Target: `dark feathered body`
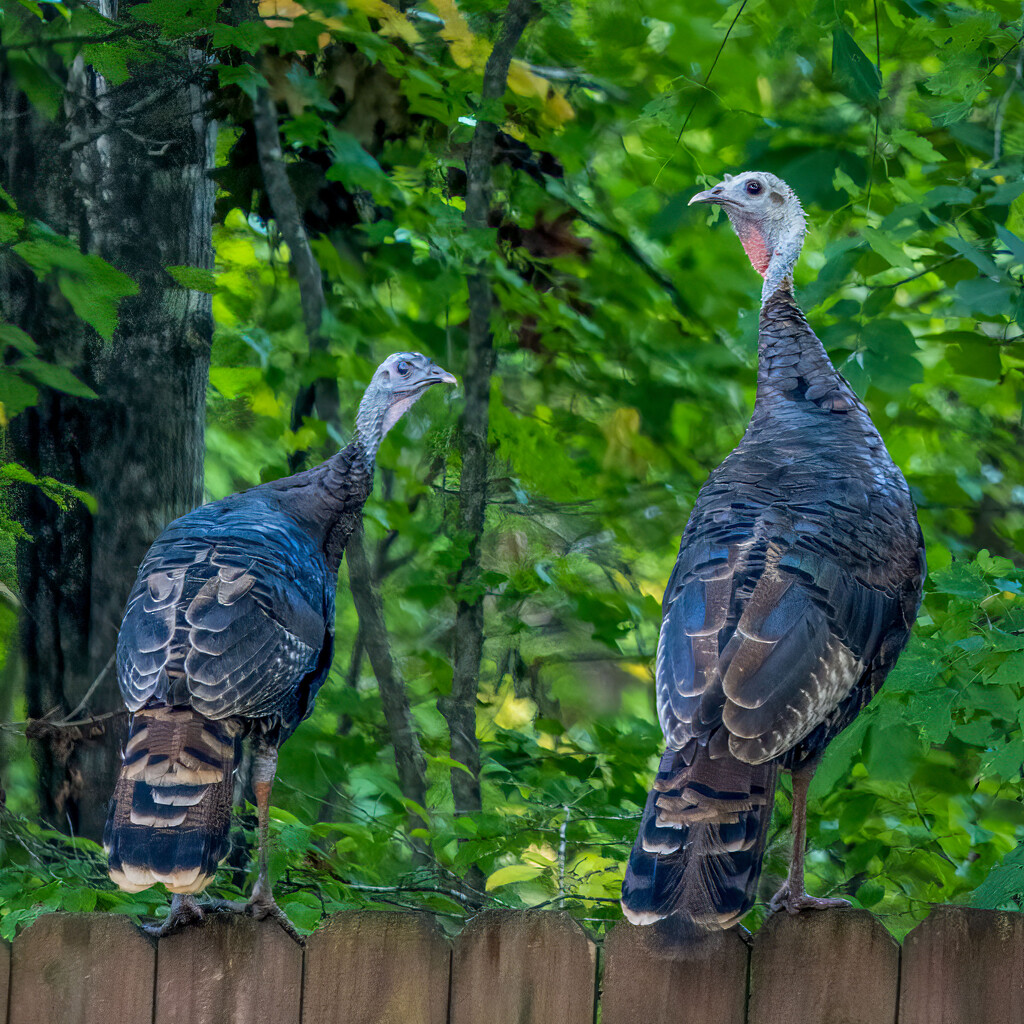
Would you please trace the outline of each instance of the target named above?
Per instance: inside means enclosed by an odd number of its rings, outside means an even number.
[[[118,678],[123,699],[134,715],[105,836],[112,876],[123,888],[140,889],[162,880],[173,892],[198,892],[208,884],[227,849],[233,775],[242,736],[254,733],[261,743],[277,748],[312,711],[314,698],[327,676],[333,653],[337,573],[345,546],[372,485],[372,461],[357,441],[320,467],[203,506],[171,523],[150,548],[129,597],[117,645]]]
[[[668,748],[647,805],[624,885],[623,904],[632,919],[642,924],[675,913],[702,926],[729,926],[747,911],[755,897],[778,769],[811,764],[874,695],[906,643],[919,606],[925,569],[923,544],[910,492],[860,401],[836,371],[796,305],[787,284],[767,300],[761,312],[758,390],[754,415],[740,444],[711,475],[698,495],[665,596],[657,669],[657,705]]]

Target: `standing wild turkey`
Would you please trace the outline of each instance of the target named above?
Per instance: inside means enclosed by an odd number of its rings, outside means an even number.
[[[111,878],[125,891],[136,892],[161,881],[175,897],[162,931],[202,914],[193,897],[209,884],[227,850],[234,773],[243,736],[251,735],[254,747],[253,787],[258,805],[259,871],[248,907],[255,916],[285,918],[274,902],[268,876],[268,807],[279,747],[308,715],[332,663],[337,575],[344,549],[372,486],[375,455],[385,434],[431,385],[456,379],[417,352],[390,355],[375,372],[360,404],[354,439],[345,449],[315,468],[212,502],[172,522],[149,549],[129,597],[117,644],[118,679],[123,698],[133,717],[104,836]]]
[[[799,200],[785,183],[769,173],[745,172],[689,200],[723,206],[755,269],[764,277],[759,333],[759,366],[755,408],[744,438],[701,488],[682,539],[678,559],[666,589],[656,669],[657,703],[666,746],[625,875],[621,905],[632,923],[649,924],[674,914],[678,932],[730,927],[750,908],[755,898],[778,771],[783,767],[793,772],[793,845],[788,879],[770,903],[791,912],[846,903],[807,896],[803,882],[806,794],[814,769],[826,746],[876,693],[905,645],[920,603],[925,567],[922,537],[907,484],[892,460],[863,405],[831,363],[794,300],[792,274],[807,228]]]

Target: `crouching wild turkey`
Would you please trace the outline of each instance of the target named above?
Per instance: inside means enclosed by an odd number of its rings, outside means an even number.
[[[791,912],[846,903],[807,896],[803,882],[806,794],[815,767],[826,746],[876,693],[906,644],[921,598],[925,566],[922,537],[907,483],[894,465],[864,406],[834,367],[794,300],[792,274],[807,229],[798,197],[771,173],[745,172],[691,198],[691,203],[717,204],[725,210],[754,268],[764,277],[759,329],[759,366],[754,412],[740,445],[711,474],[696,499],[665,594],[656,668],[657,706],[667,748],[645,807],[623,884],[622,905],[629,921],[646,925],[662,919],[678,937],[730,926],[754,903],[779,769],[793,772],[793,844],[788,878],[769,906]]]
[[[253,787],[257,801],[259,836],[258,877],[248,904],[229,906],[288,922],[273,900],[268,874],[268,807],[279,747],[308,715],[332,664],[337,576],[344,549],[372,486],[375,456],[384,435],[431,385],[456,379],[419,353],[398,353],[387,358],[375,372],[359,407],[354,438],[347,447],[319,466],[203,506],[171,523],[150,547],[129,597],[117,644],[118,681],[123,698],[133,716],[104,836],[111,878],[125,891],[138,891],[160,882],[175,896],[161,932],[203,914],[193,896],[208,886],[227,851],[234,773],[243,736],[251,736],[254,748]]]

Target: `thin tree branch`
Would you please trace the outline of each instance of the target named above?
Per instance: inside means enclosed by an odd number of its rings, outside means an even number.
[[[487,499],[489,396],[495,358],[490,321],[493,305],[493,289],[482,263],[472,268],[467,281],[469,313],[464,409],[461,425],[462,468],[457,515],[458,531],[468,539],[468,552],[455,578],[457,602],[451,696],[439,701],[440,710],[448,722],[451,757],[469,770],[453,769],[450,775],[456,815],[470,813],[481,808],[479,749],[476,734],[476,703],[484,636],[484,595],[481,583],[480,553]],[[467,186],[464,222],[468,231],[483,232],[487,227],[491,196],[491,163],[498,127],[484,116],[478,119],[471,142],[467,168]],[[529,20],[541,10],[536,0],[510,0],[495,44],[484,70],[481,98],[485,116],[489,106],[504,96],[512,54]],[[478,881],[479,869],[471,872],[472,881]]]
[[[267,89],[260,88],[253,105],[253,116],[258,158],[266,194],[278,228],[290,251],[292,264],[299,289],[305,329],[311,351],[327,350],[327,341],[321,332],[325,303],[321,271],[310,246],[299,206],[289,180],[282,153],[274,103]],[[332,379],[318,379],[299,392],[293,407],[291,427],[296,431],[316,407],[322,421],[329,422],[337,420],[338,406],[337,383]],[[306,453],[298,450],[290,458],[290,469],[296,469]]]
[[[143,23],[139,23],[112,30],[104,35],[89,35],[40,37],[36,40],[9,44],[0,44],[0,52],[7,53],[63,45],[98,45],[111,42],[127,37],[152,37],[155,32]]]
[[[1005,112],[1011,97],[1019,85],[1024,74],[1024,47],[1019,47],[1018,54],[1013,76],[999,100],[997,104],[994,126],[993,157],[993,164],[999,163],[1002,152],[1002,145],[1003,125]]]
[[[373,585],[373,576],[365,548],[363,528],[360,523],[354,530],[346,546],[350,588],[360,623],[359,634],[377,679],[384,713],[392,740],[401,791],[408,798],[425,808],[427,800],[426,764],[413,718],[405,684],[397,670],[392,656],[380,597]],[[427,826],[418,814],[410,812],[409,829]]]
[[[703,82],[703,89],[706,89],[726,44],[734,28],[746,7],[748,0],[742,1],[724,35]],[[671,153],[662,166],[655,177],[653,184],[656,185],[661,174],[669,164],[675,151],[679,144],[700,99],[704,92],[699,90],[680,128]]]

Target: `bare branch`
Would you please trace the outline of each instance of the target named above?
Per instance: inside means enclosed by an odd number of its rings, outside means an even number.
[[[311,350],[326,350],[327,342],[320,331],[325,305],[321,271],[312,251],[302,218],[302,214],[289,180],[282,153],[274,103],[266,88],[258,90],[253,106],[253,120],[256,137],[258,159],[266,193],[278,228],[290,251],[292,264],[299,289],[305,329]],[[296,431],[315,408],[326,423],[336,420],[338,408],[337,384],[334,380],[322,379],[312,383],[297,396],[292,413],[292,429]],[[306,453],[294,452],[290,460],[290,468],[296,469]]]
[[[392,656],[380,597],[373,585],[372,571],[365,550],[363,529],[360,523],[353,532],[346,547],[350,588],[360,623],[359,635],[377,679],[383,708],[394,750],[401,791],[408,798],[425,808],[427,800],[426,764],[413,718],[405,684],[397,670]],[[410,812],[410,829],[426,825],[419,816]]]

